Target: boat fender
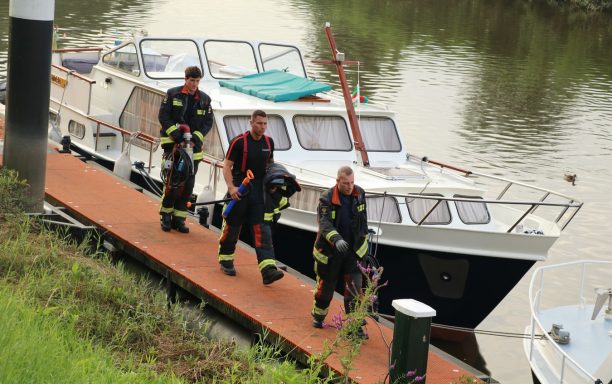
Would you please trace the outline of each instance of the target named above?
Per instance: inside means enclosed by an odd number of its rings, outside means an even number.
[[[126,146],[126,148],[115,162],[114,164],[113,173],[122,178],[126,180],[130,180],[132,166],[130,158],[129,150],[129,146]]]
[[[206,185],[203,189],[201,193],[197,196],[196,203],[197,204],[204,202],[216,200],[212,189],[210,185]]]
[[[207,228],[209,227],[212,221],[212,215],[211,213],[215,206],[208,204],[210,205],[204,205],[196,211],[200,219],[200,224]],[[202,192],[198,195],[196,200],[196,204],[205,202],[214,201],[215,197],[214,193],[210,185],[208,185],[203,188]]]
[[[59,144],[62,140],[62,136],[60,131],[58,127],[58,123],[57,122],[49,121],[48,139]],[[58,118],[59,120],[59,116],[58,114]]]

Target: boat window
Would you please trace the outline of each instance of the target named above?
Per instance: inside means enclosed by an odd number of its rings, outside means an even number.
[[[210,156],[219,160],[224,160],[224,154],[220,139],[218,127],[216,122],[213,118],[213,125],[210,131],[205,135],[203,143],[203,147],[204,153]]]
[[[316,212],[321,194],[321,190],[313,187],[302,185],[302,189],[300,193],[295,193],[289,200],[290,206],[294,209],[304,210],[305,211]]]
[[[409,214],[413,222],[419,223],[422,219],[439,200],[435,199],[423,198],[414,196],[410,196],[405,198]],[[441,201],[431,214],[427,218],[423,223],[427,225],[440,224],[449,224],[451,221],[451,217],[449,207],[447,201]],[[425,195],[422,196],[443,196],[438,194],[431,194]]]
[[[274,140],[274,149],[279,151],[291,149],[291,144],[289,139],[285,122],[281,116],[268,114],[268,126],[266,133]],[[230,141],[234,138],[250,129],[250,116],[243,115],[241,116],[224,116],[224,122],[228,141]]]
[[[142,39],[140,45],[144,69],[147,76],[154,79],[184,79],[185,68],[191,66],[196,66],[202,69],[201,62],[196,43],[192,40],[184,39]]]
[[[255,58],[255,53],[251,45],[245,42],[208,40],[204,44],[204,49],[206,56],[210,74],[215,78],[220,79],[232,79],[259,72]]]
[[[300,53],[296,47],[284,45],[276,45],[263,43],[258,46],[264,71],[275,70],[280,70],[301,77],[306,77],[306,74]]]
[[[468,224],[486,224],[490,222],[490,215],[486,204],[478,202],[468,202],[456,201],[455,204],[460,218],[463,223]],[[454,195],[455,198],[474,199],[482,199],[482,197],[476,196]]]
[[[131,132],[139,132],[158,138],[161,127],[158,119],[159,109],[164,95],[135,86],[119,118],[119,124],[121,128]],[[157,149],[152,147],[150,142],[139,139],[133,139],[131,143],[146,150]],[[129,141],[129,136],[125,134],[124,139]]]
[[[296,115],[293,120],[300,145],[307,150],[351,151],[352,145],[345,120],[341,117],[337,116],[314,116]]]
[[[367,151],[380,152],[399,152],[401,149],[401,143],[394,123],[392,119],[384,117],[361,117],[359,120],[360,131]]]
[[[68,130],[71,135],[79,139],[83,139],[85,135],[85,128],[84,124],[79,123],[73,120],[70,120],[68,126]]]
[[[140,75],[140,69],[136,52],[136,48],[134,44],[130,43],[104,55],[102,59],[103,63],[135,76]]]
[[[375,223],[381,222],[401,223],[401,214],[400,214],[398,201],[394,197],[388,196],[366,196],[368,222]]]

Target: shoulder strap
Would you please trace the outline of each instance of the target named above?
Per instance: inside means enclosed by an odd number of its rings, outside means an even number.
[[[272,150],[270,140],[270,138],[266,135],[264,133],[264,138],[266,142],[267,146],[269,150],[268,155],[267,162],[269,162],[270,156],[271,158]]]
[[[249,131],[246,131],[243,135],[243,151],[242,162],[241,171],[244,172],[246,171],[246,165],[248,149],[247,137],[249,133]]]
[[[246,131],[243,135],[243,154],[241,170],[243,172],[247,171],[246,170],[246,162],[248,150],[247,149],[247,139],[249,132],[250,131]],[[270,139],[267,135],[263,135],[266,142],[268,149],[269,149],[267,161],[269,161],[270,157],[271,157],[272,151],[270,140]]]

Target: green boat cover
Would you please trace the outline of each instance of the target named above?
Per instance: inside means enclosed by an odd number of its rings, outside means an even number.
[[[240,92],[275,102],[295,100],[301,97],[314,94],[320,92],[331,90],[331,86],[278,70],[272,70],[264,72],[248,75],[237,79],[227,80],[220,80],[220,85]]]

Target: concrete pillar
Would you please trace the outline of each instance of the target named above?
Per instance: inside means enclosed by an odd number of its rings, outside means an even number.
[[[392,305],[396,311],[394,329],[391,359],[390,380],[391,383],[406,383],[410,382],[417,376],[423,376],[426,372],[431,329],[431,318],[437,314],[435,310],[425,304],[412,299],[392,300]],[[409,377],[405,376],[409,371],[415,373]],[[420,382],[424,384],[426,379],[426,375],[424,380]]]
[[[9,9],[9,34],[4,156],[4,166],[18,171],[20,178],[26,180],[30,186],[29,194],[23,198],[27,212],[43,212],[49,107],[51,51],[53,36],[54,0],[10,0]]]

